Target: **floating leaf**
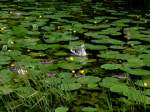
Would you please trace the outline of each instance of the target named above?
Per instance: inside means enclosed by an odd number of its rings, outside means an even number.
[[[110,86],[110,89],[112,92],[117,92],[121,93],[125,91],[128,91],[128,86],[124,84],[121,84],[121,83],[117,85],[113,85],[111,88]]]
[[[150,75],[150,71],[142,69],[126,69],[125,71],[130,74],[134,75],[143,76],[149,76]]]
[[[149,96],[150,96],[150,89],[146,89],[142,92],[145,92],[143,93]]]
[[[95,50],[103,50],[107,49],[107,46],[103,45],[95,45],[89,44],[85,44],[86,48],[86,49]]]
[[[63,41],[67,41],[72,40],[72,39],[70,34],[66,32],[67,33],[53,32],[49,35],[45,35],[44,37],[46,42],[49,43],[54,43]]]
[[[116,39],[106,38],[99,38],[101,39],[97,39],[91,40],[92,42],[102,44],[110,44],[123,45],[124,43],[124,42]]]
[[[0,70],[0,85],[2,83],[3,84],[8,82],[12,80],[14,76],[13,72],[10,71],[6,69],[2,69],[4,70]]]
[[[85,77],[81,77],[77,79],[78,82],[82,84],[89,84],[94,83],[94,84],[100,81],[100,78],[99,77],[91,76],[83,76]]]
[[[3,55],[0,54],[0,65],[7,64],[10,62],[11,58],[7,56]]]
[[[48,47],[48,45],[44,44],[35,44],[37,45],[33,45],[27,46],[27,48],[35,50],[46,50]]]
[[[69,62],[71,63],[67,62],[63,62],[59,64],[58,65],[58,66],[64,69],[74,70],[75,69],[80,69],[82,67],[79,63]]]
[[[121,64],[105,64],[101,65],[101,68],[108,69],[108,70],[112,70],[121,68]]]
[[[121,54],[120,52],[116,51],[103,51],[99,53],[101,54],[97,56],[108,59],[119,59],[126,60],[132,58],[138,58],[134,55],[126,54]]]
[[[100,84],[101,86],[109,88],[115,85],[119,85],[120,83],[118,78],[110,77],[105,77]]]
[[[83,107],[82,110],[84,112],[96,112],[98,110],[96,108],[90,107]]]
[[[13,34],[17,36],[18,37],[22,37],[26,35],[28,30],[23,26],[21,25],[17,26],[14,26],[13,29]]]
[[[137,67],[141,67],[145,65],[144,64],[143,60],[140,59],[135,57],[136,58],[131,58],[127,59],[127,62],[122,64],[124,65],[123,66],[135,68]]]
[[[70,109],[67,107],[57,107],[55,110],[55,112],[66,112]]]

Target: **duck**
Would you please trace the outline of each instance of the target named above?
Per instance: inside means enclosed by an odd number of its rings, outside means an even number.
[[[73,55],[80,56],[82,57],[83,55],[83,57],[86,56],[87,56],[86,50],[85,49],[85,45],[83,44],[77,48],[73,49],[70,49],[70,50]]]

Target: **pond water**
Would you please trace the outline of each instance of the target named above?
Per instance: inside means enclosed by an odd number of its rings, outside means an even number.
[[[148,11],[144,14],[139,10],[128,11],[121,7],[111,7],[103,3],[96,3],[90,4],[89,2],[77,3],[53,2],[46,2],[24,3],[14,2],[10,3],[0,2],[0,44],[1,48],[0,55],[0,111],[3,112],[54,112],[136,112],[140,110],[140,112],[148,112],[150,108],[149,106],[150,102],[150,69],[150,32],[149,28],[150,22],[150,12]]]

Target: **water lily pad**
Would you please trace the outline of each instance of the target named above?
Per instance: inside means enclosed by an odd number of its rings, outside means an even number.
[[[139,41],[128,41],[128,44],[133,46],[134,45],[138,45],[142,43]]]
[[[97,56],[107,59],[119,59],[126,60],[132,58],[138,58],[134,55],[132,55],[125,53],[127,54],[123,54],[117,51],[102,51],[99,53],[101,54]]]
[[[67,107],[57,107],[55,110],[55,112],[66,112],[70,109]]]
[[[144,66],[144,64],[143,60],[140,59],[135,57],[136,58],[129,58],[127,59],[127,63],[123,63],[124,66],[133,67],[133,68],[140,67]]]
[[[14,76],[13,72],[10,71],[6,69],[2,69],[4,70],[0,70],[0,84],[4,84],[12,80]]]
[[[102,38],[107,38],[109,37],[105,35],[101,35],[96,32],[86,32],[85,35],[90,37],[99,39]]]
[[[100,25],[93,25],[92,24],[91,25],[90,24],[86,26],[83,27],[89,29],[89,30],[98,30],[98,29],[104,29],[104,28],[108,28],[110,26],[110,24],[100,24]],[[106,33],[102,33],[102,32],[98,34],[106,34]],[[108,34],[108,33],[107,33]]]
[[[26,35],[28,30],[23,26],[21,25],[19,26],[14,26],[13,29],[13,34],[19,37],[22,37]]]
[[[103,45],[97,45],[89,44],[85,44],[85,46],[87,49],[94,50],[103,50],[107,49],[107,46]]]
[[[113,92],[117,92],[121,93],[125,91],[128,91],[128,86],[124,84],[117,84],[119,85],[114,85],[109,89]]]
[[[42,57],[47,55],[46,54],[42,52],[32,52],[28,54],[33,57],[40,57],[38,56]]]
[[[123,91],[123,94],[129,98],[129,100],[134,101],[141,103],[149,104],[149,98],[142,92],[140,91],[142,90],[137,90],[136,88],[132,87],[128,87],[128,90],[127,91]]]
[[[110,77],[105,77],[102,81],[101,83],[100,81],[100,84],[101,86],[109,88],[115,85],[117,85],[121,84],[118,78]]]
[[[121,68],[121,64],[103,64],[102,66],[101,64],[101,68],[108,69],[106,70],[111,70],[120,69]]]
[[[125,71],[130,74],[140,76],[149,76],[150,75],[150,71],[142,69],[126,69]]]
[[[90,107],[83,107],[82,110],[84,112],[96,112],[98,110],[96,108]]]
[[[122,46],[117,45],[113,45],[109,47],[112,49],[121,50],[125,48]]]
[[[56,56],[66,56],[68,54],[65,52],[61,51],[53,54]]]
[[[57,65],[60,67],[60,68],[72,70],[76,69],[80,69],[82,67],[79,63],[69,62],[71,63],[67,62],[63,62]]]
[[[0,65],[7,64],[10,62],[11,58],[7,56],[0,54]]]
[[[150,89],[146,89],[142,92],[145,92],[143,93],[149,96],[150,96]]]
[[[108,38],[99,38],[101,39],[97,39],[91,40],[92,42],[102,44],[113,44],[120,45],[124,44],[124,42],[119,40]]]
[[[83,76],[85,77],[81,77],[77,79],[78,82],[82,84],[89,84],[94,83],[94,84],[100,81],[101,78],[93,76]]]
[[[100,32],[99,33],[99,34],[106,35],[116,35],[114,36],[118,35],[121,35],[120,29],[118,28],[109,28],[105,29]]]
[[[45,35],[44,37],[46,42],[49,43],[54,43],[64,41],[68,41],[72,39],[71,37],[72,36],[67,33],[53,32],[49,35]]]
[[[27,48],[35,50],[46,50],[48,47],[48,45],[44,44],[35,44],[37,45],[33,45],[27,46]]]

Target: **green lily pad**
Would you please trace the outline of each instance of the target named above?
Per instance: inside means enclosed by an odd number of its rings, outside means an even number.
[[[110,88],[111,91],[113,92],[117,92],[121,93],[125,91],[128,91],[128,86],[127,86],[124,84],[117,84],[119,85],[114,85],[111,87]]]
[[[17,36],[18,37],[22,37],[26,35],[28,30],[23,26],[21,25],[17,26],[14,26],[13,29],[13,34]]]
[[[119,40],[108,38],[100,38],[102,39],[97,39],[91,40],[92,42],[102,44],[110,44],[123,45],[124,43],[124,42]]]
[[[133,75],[142,76],[149,76],[150,75],[150,71],[142,69],[122,69],[124,70],[128,73]]]
[[[133,46],[134,45],[138,45],[142,43],[139,41],[128,41],[128,44]]]
[[[106,70],[111,70],[120,69],[121,68],[121,64],[103,64],[102,66],[101,64],[101,68],[108,69]]]
[[[100,84],[101,86],[109,88],[115,85],[119,85],[120,83],[120,82],[118,78],[110,77],[105,77],[102,81],[101,83],[100,81]]]
[[[132,67],[132,68],[141,67],[145,65],[143,61],[143,60],[140,59],[135,57],[136,58],[128,58],[126,63],[123,63],[123,66]]]
[[[83,76],[85,77],[81,77],[77,79],[78,82],[82,84],[89,84],[94,83],[94,84],[100,81],[101,78],[93,76]]]
[[[116,35],[114,36],[118,35],[121,35],[120,29],[118,28],[109,28],[105,29],[100,32],[99,33],[99,34],[106,35]]]
[[[86,32],[85,34],[86,36],[99,39],[100,38],[108,38],[108,36],[104,35],[100,35],[96,32]]]
[[[57,65],[60,67],[60,68],[72,70],[79,69],[82,67],[79,63],[69,62],[71,63],[67,62],[63,62]]]
[[[145,92],[143,93],[149,96],[150,96],[150,89],[146,89],[142,92]]]
[[[88,86],[88,88],[93,89],[98,87],[98,84],[94,83],[89,83]]]
[[[127,60],[131,58],[136,58],[136,56],[135,55],[125,54],[121,54],[120,52],[116,51],[102,51],[99,53],[101,54],[97,56],[100,57],[107,59],[116,59]]]
[[[82,110],[84,112],[96,112],[98,110],[96,108],[90,107],[83,107]]]
[[[11,58],[7,56],[0,54],[0,65],[7,64],[10,62]]]
[[[109,47],[112,49],[121,50],[125,48],[122,46],[117,45],[113,45]]]
[[[72,40],[71,35],[67,33],[53,32],[49,35],[45,35],[44,37],[46,42],[49,43],[54,43],[63,41],[67,41]]]
[[[14,76],[13,72],[10,71],[6,69],[2,69],[4,70],[0,70],[0,85],[2,83],[3,84],[8,82],[12,80]]]
[[[67,53],[63,51],[59,51],[59,52],[53,54],[56,56],[66,56],[67,54]]]
[[[44,44],[35,44],[37,45],[33,45],[27,46],[27,48],[35,50],[46,50],[48,47],[48,45]]]
[[[57,107],[55,110],[55,112],[66,112],[70,109],[67,107]]]
[[[95,50],[103,50],[107,49],[107,46],[103,45],[95,45],[89,44],[85,44],[86,49]]]

